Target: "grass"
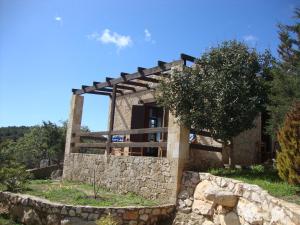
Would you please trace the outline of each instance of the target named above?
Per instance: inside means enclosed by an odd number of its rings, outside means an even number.
[[[120,194],[114,193],[102,188],[99,188],[97,199],[94,198],[93,187],[92,185],[80,183],[70,182],[63,182],[47,180],[32,180],[28,185],[28,189],[22,193],[41,197],[49,200],[66,204],[79,205],[102,206],[116,206],[120,207],[125,206],[153,206],[158,204],[158,201],[148,200],[142,197],[132,193],[124,194]]]
[[[12,220],[5,214],[0,214],[0,225],[22,225],[19,223],[17,223]]]
[[[267,169],[262,166],[254,166],[248,169],[212,169],[208,171],[215,175],[220,176],[227,177],[239,180],[251,184],[255,184],[268,191],[270,195],[285,200],[289,202],[295,203],[300,205],[300,185],[292,185],[285,182],[281,180],[277,174],[277,171],[273,169]]]

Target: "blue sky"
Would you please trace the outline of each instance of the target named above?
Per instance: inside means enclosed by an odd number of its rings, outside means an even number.
[[[44,120],[49,120],[57,123],[68,118],[71,93],[71,88],[79,88],[83,84],[91,85],[93,81],[104,81],[106,76],[116,77],[121,72],[134,72],[138,66],[145,67],[155,66],[157,60],[171,61],[179,58],[180,53],[186,53],[198,57],[207,49],[225,40],[236,39],[243,41],[261,51],[268,47],[276,56],[276,48],[278,44],[277,23],[292,23],[292,14],[294,7],[299,6],[299,2],[295,0],[193,0],[180,1],[174,0],[154,0],[150,1],[132,0],[107,1],[77,0],[0,0],[0,126],[27,125],[39,124]],[[86,95],[83,116],[83,124],[88,126],[93,130],[106,130],[107,126],[108,104],[108,97],[104,96]]]

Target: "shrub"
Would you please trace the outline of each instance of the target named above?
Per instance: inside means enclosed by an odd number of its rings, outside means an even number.
[[[255,165],[251,166],[251,168],[252,172],[257,174],[264,173],[265,169],[263,165]]]
[[[285,121],[283,127],[279,131],[277,136],[280,147],[280,149],[277,153],[276,162],[279,175],[282,179],[290,183],[295,184],[300,184],[300,101],[298,101],[286,116]]]
[[[119,225],[119,223],[113,216],[109,214],[109,215],[102,217],[98,220],[96,222],[97,225]]]
[[[30,173],[26,171],[24,167],[17,164],[9,164],[11,165],[0,168],[0,182],[3,186],[4,190],[10,191],[13,192],[17,192],[23,190],[25,187],[25,185],[30,177]]]

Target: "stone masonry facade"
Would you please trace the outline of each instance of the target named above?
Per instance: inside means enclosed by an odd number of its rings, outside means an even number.
[[[209,225],[300,225],[300,206],[295,204],[284,201],[269,195],[268,192],[256,185],[247,184],[237,180],[215,176],[208,173],[189,172],[184,172],[181,185],[181,190],[178,196],[177,207],[178,212],[173,225],[183,225],[187,224],[192,225],[204,224]]]
[[[39,198],[27,195],[8,193],[10,192],[0,192],[0,207],[7,209],[9,213],[14,219],[27,225],[96,225],[95,221],[100,218],[109,214],[114,217],[116,221],[123,225],[148,225],[157,224],[158,222],[172,217],[174,213],[174,205],[165,205],[150,207],[102,207],[80,206],[66,205],[52,202]]]
[[[94,170],[96,177],[96,182],[101,186],[120,193],[132,192],[149,199],[157,199],[166,203],[175,203],[176,199],[176,194],[177,176],[175,172],[177,167],[176,161],[172,161],[167,158],[144,157],[128,156],[121,156],[88,154],[72,153],[65,156],[65,161],[63,175],[64,180],[80,181],[83,182],[92,183],[94,178]]]

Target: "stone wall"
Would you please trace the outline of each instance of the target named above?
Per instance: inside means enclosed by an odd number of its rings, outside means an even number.
[[[267,192],[256,185],[251,185],[232,179],[215,176],[207,173],[185,172],[182,179],[181,187],[181,191],[178,196],[178,203],[177,205],[178,213],[173,224],[178,225],[188,224],[192,225],[201,224],[220,225],[300,225],[300,206],[295,204],[289,203],[271,196]]]
[[[176,191],[177,180],[176,176],[177,162],[166,158],[127,156],[122,156],[86,154],[74,153],[65,156],[65,159],[63,175],[63,179],[67,180],[80,181],[89,183],[93,182],[94,170],[96,174],[96,180],[100,185],[109,189],[120,193],[129,192],[133,192],[149,199],[157,199],[169,203],[176,203]]]
[[[235,137],[233,142],[234,146],[233,156],[237,165],[249,166],[260,162],[260,158],[261,152],[260,153],[261,131],[261,118],[259,115],[254,122],[255,127],[251,129],[245,131]],[[191,149],[190,154],[190,167],[194,170],[201,170],[209,168],[218,167],[223,167],[223,165],[228,163],[228,158],[227,149],[224,149],[222,153],[217,152],[213,152],[203,151],[195,149]],[[209,145],[217,147],[222,147],[222,145],[211,138],[207,137],[197,136],[197,142],[204,145]]]
[[[96,225],[94,221],[109,214],[122,224],[137,225],[147,225],[160,223],[159,221],[172,217],[174,213],[174,205],[165,205],[153,207],[102,207],[80,206],[65,205],[48,201],[47,200],[27,195],[15,194],[7,192],[0,192],[0,207],[7,209],[9,213],[14,219],[27,225]]]

